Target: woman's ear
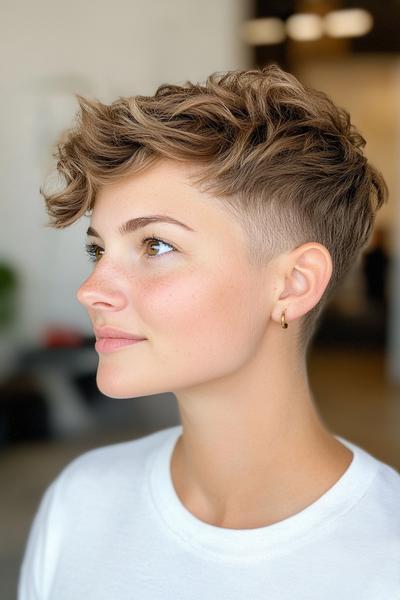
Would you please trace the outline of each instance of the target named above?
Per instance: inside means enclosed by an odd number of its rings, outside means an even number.
[[[330,253],[325,246],[316,242],[309,242],[300,246],[283,257],[279,268],[281,280],[278,278],[278,284],[276,288],[281,290],[280,294],[276,301],[271,318],[280,323],[282,310],[286,310],[286,321],[289,322],[300,318],[312,309],[320,300],[331,278],[333,267]]]

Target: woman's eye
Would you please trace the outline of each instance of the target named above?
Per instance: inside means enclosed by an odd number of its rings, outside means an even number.
[[[166,242],[161,239],[154,237],[149,237],[151,238],[146,238],[142,240],[142,245],[144,245],[151,248],[152,247],[162,245],[170,247],[172,249],[172,253],[173,252],[177,250],[170,244]],[[150,254],[146,252],[147,253],[145,253],[148,258],[154,258],[160,256],[159,254]],[[164,252],[161,254],[167,254],[170,252]],[[147,242],[152,242],[148,244],[147,243]]]
[[[85,249],[86,253],[88,256],[90,261],[95,262],[99,260],[97,253],[99,251],[100,251],[104,252],[105,251],[96,244],[92,243],[88,244],[86,244]]]
[[[173,253],[176,249],[170,244],[160,239],[153,236],[142,240],[142,246],[155,249],[159,249],[160,245],[168,246]],[[96,244],[90,243],[85,246],[87,255],[88,255],[90,261],[94,262],[98,262],[102,255],[103,254],[98,255],[99,251],[100,252],[104,253],[104,250]],[[171,252],[161,252],[161,254],[145,252],[147,258],[155,258],[160,256],[163,254],[167,254]]]

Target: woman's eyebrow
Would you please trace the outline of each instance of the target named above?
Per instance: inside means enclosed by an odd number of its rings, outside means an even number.
[[[150,223],[161,222],[178,225],[190,231],[195,231],[191,227],[180,221],[166,215],[150,215],[148,216],[137,217],[129,220],[123,224],[118,228],[118,232],[122,235],[135,231],[145,226]],[[89,227],[86,232],[88,236],[101,237],[93,227]]]

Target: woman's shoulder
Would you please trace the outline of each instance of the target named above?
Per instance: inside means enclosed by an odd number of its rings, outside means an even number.
[[[387,513],[394,516],[400,527],[400,513],[399,509],[400,505],[400,472],[393,466],[376,459],[378,462],[378,466],[375,477],[369,490],[371,501],[375,501],[386,508]]]
[[[93,448],[79,455],[66,464],[45,490],[44,496],[49,498],[49,502],[61,513],[67,513],[80,507],[90,506],[95,498],[102,498],[104,502],[111,502],[121,495],[122,491],[129,492],[132,498],[139,493],[145,478],[147,465],[151,456],[176,427],[171,427],[163,430],[156,431],[138,438]]]
[[[369,482],[369,485],[363,490],[359,502],[356,506],[358,510],[360,524],[363,524],[363,528],[366,534],[373,529],[376,535],[381,535],[384,539],[395,541],[399,551],[400,537],[400,473],[395,467],[379,459],[374,455],[367,452],[363,449],[363,456],[366,457],[363,464],[365,472],[369,463],[372,467],[371,472],[373,475]],[[352,519],[355,517],[355,513],[351,512]]]
[[[128,470],[130,476],[134,477],[139,471],[145,467],[147,460],[153,452],[157,449],[176,427],[176,426],[160,430],[132,439],[102,446],[93,448],[79,455],[70,461],[60,472],[56,478],[61,481],[78,480],[83,478],[85,482],[90,481],[91,477],[103,480],[111,475],[115,477],[119,475],[124,476]]]
[[[132,519],[139,518],[143,511],[143,492],[145,479],[146,467],[151,456],[175,428],[168,428],[138,438],[94,448],[79,455],[67,464],[51,482],[44,492],[32,523],[21,569],[19,597],[30,597],[31,590],[38,589],[37,597],[48,597],[46,591],[53,578],[62,553],[66,557],[69,551],[72,557],[83,544],[91,544],[93,538],[103,539],[114,536],[114,528],[118,529],[120,515],[130,515]]]

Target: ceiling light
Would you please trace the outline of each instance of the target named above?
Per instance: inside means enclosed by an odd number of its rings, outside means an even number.
[[[332,37],[355,37],[365,35],[372,29],[373,23],[373,17],[369,12],[363,9],[345,9],[333,11],[326,14],[324,18],[324,29],[327,34]]]
[[[273,17],[268,17],[264,18],[260,18],[247,21],[241,25],[241,36],[244,41],[251,45],[264,45],[280,43],[284,41],[286,37],[285,25],[281,19]]]
[[[324,32],[323,21],[319,15],[311,13],[297,13],[289,17],[286,22],[286,30],[288,35],[293,39],[299,41],[309,41],[316,40],[322,37]]]

